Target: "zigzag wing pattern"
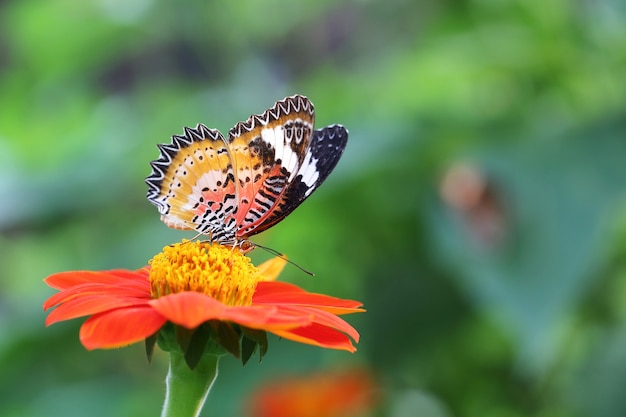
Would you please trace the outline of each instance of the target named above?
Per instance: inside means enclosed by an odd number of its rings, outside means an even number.
[[[238,226],[236,237],[243,238],[259,232],[255,230],[272,213],[288,186],[295,178],[305,159],[312,137],[314,118],[314,109],[312,103],[305,97],[296,95],[280,101],[261,115],[253,115],[245,122],[238,123],[229,133],[232,154],[235,156],[240,199],[239,210],[236,217]]]
[[[145,180],[149,187],[148,200],[158,208],[163,222],[170,227],[189,230],[195,230],[210,236],[211,240],[234,242],[236,223],[234,218],[237,208],[235,177],[229,149],[222,134],[199,123],[196,128],[185,128],[185,135],[173,135],[171,145],[158,145],[160,152],[159,158],[151,163],[153,173]]]

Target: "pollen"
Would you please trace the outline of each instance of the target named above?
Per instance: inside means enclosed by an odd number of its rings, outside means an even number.
[[[193,291],[205,294],[229,306],[250,306],[257,283],[264,279],[258,269],[252,264],[250,259],[241,253],[238,249],[208,242],[193,241],[184,241],[166,247],[150,261],[150,271],[151,295],[153,299],[169,294],[187,291]]]

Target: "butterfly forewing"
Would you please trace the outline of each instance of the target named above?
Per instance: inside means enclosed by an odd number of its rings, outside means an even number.
[[[152,163],[152,173],[146,180],[149,186],[148,199],[159,208],[162,221],[170,227],[182,229],[193,229],[208,235],[213,235],[211,239],[221,239],[221,235],[230,235],[231,241],[234,236],[235,220],[231,218],[237,208],[235,176],[228,146],[220,132],[200,124],[194,129],[186,127],[184,136],[175,135],[171,145],[160,145],[161,157]]]
[[[296,176],[303,162],[312,137],[314,117],[313,104],[305,97],[297,95],[280,101],[261,115],[253,115],[247,121],[238,123],[229,133],[229,140],[235,161],[239,190],[239,210],[236,217],[238,226],[237,237],[242,238],[258,233],[255,229],[273,212],[285,191]]]

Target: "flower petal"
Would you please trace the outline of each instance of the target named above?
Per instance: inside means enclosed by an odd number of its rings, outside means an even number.
[[[150,301],[149,304],[170,321],[174,323],[192,329],[209,320],[219,320],[237,323],[247,327],[264,330],[273,329],[284,329],[298,327],[311,323],[312,321],[309,313],[286,311],[282,313],[274,306],[240,306],[230,307],[204,294],[189,291],[167,295]]]
[[[314,323],[308,326],[289,330],[279,331],[272,331],[272,333],[289,340],[321,347],[355,352],[356,350],[348,336],[343,333],[323,325]]]
[[[126,284],[109,285],[98,283],[87,283],[74,286],[61,291],[49,297],[43,305],[43,309],[46,310],[58,304],[69,302],[78,298],[94,296],[104,296],[113,295],[121,297],[150,298],[150,292],[149,288],[141,288],[144,286],[132,281]]]
[[[279,257],[275,257],[264,262],[257,267],[260,274],[264,277],[266,281],[275,281],[278,277],[284,268],[287,263],[287,260]]]
[[[124,307],[146,305],[150,297],[142,298],[120,295],[113,293],[107,294],[97,294],[75,298],[60,305],[48,315],[45,322],[47,326],[55,323],[61,321],[73,319],[79,317],[96,314]]]
[[[171,294],[150,301],[149,304],[169,321],[181,325],[190,329],[198,326],[208,320],[220,318],[226,306],[213,298],[197,292],[189,291]]]
[[[253,304],[270,304],[274,305],[279,304],[295,305],[315,307],[334,314],[346,314],[360,312],[365,310],[358,308],[363,304],[357,301],[342,299],[321,294],[314,293],[310,293],[292,284],[281,282],[260,282],[257,286],[253,299]]]
[[[133,271],[120,269],[105,271],[73,271],[57,273],[49,276],[44,280],[50,287],[61,290],[69,288],[86,283],[98,283],[110,285],[114,284],[125,283],[132,281],[145,282],[149,289],[148,275],[149,271],[146,267],[137,271]]]
[[[85,321],[80,330],[80,339],[83,345],[89,350],[100,348],[110,348],[119,347],[138,342],[154,334],[166,323],[166,319],[151,307],[147,305],[135,307],[122,308],[95,315]]]
[[[239,307],[233,307],[229,309],[229,317],[224,319],[238,323],[246,327],[268,331],[289,329],[306,326],[313,322],[311,314],[298,310],[282,309],[276,306],[261,306]]]
[[[360,337],[359,333],[349,324],[341,318],[331,313],[315,308],[295,306],[293,307],[281,306],[280,310],[283,311],[287,309],[300,311],[300,314],[310,314],[312,323],[318,324],[339,331],[348,335],[358,343]]]

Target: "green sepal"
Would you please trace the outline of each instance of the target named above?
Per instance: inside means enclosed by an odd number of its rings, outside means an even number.
[[[225,350],[237,358],[241,358],[240,339],[241,335],[230,323],[224,322],[217,321],[213,322],[210,322],[212,328],[214,332],[214,336],[218,344],[222,346]]]
[[[145,350],[148,363],[152,363],[151,362],[153,355],[158,336],[158,332],[150,336],[145,339]]]
[[[192,343],[192,339],[196,331],[195,329],[188,329],[182,326],[175,325],[175,332],[176,342],[180,348],[180,352],[187,352],[191,343]]]
[[[182,352],[177,340],[176,330],[176,326],[168,321],[161,329],[158,333],[157,338],[157,344],[162,351],[166,352],[170,352],[175,351]]]
[[[259,347],[259,362],[261,362],[263,357],[268,351],[268,343],[266,331],[240,327],[243,334],[242,343],[242,350],[246,349],[246,345],[249,347],[247,348],[252,350],[247,357],[244,362],[242,357],[243,364],[245,365],[256,348],[257,344]]]
[[[257,347],[258,343],[255,341],[249,338],[244,335],[242,338],[241,345],[242,354],[241,359],[243,365],[246,365],[250,358],[254,353]]]
[[[190,338],[187,346],[184,350],[184,357],[186,362],[190,369],[194,369],[200,361],[205,352],[209,340],[211,336],[210,330],[203,326],[199,326],[193,333]]]
[[[221,321],[209,321],[194,329],[190,329],[170,323],[166,323],[157,334],[151,336],[145,340],[146,346],[146,354],[150,362],[153,354],[155,343],[165,352],[179,352],[183,357],[188,367],[193,370],[200,362],[204,355],[211,355],[220,356],[228,353],[241,360],[244,366],[259,348],[259,363],[268,351],[268,342],[266,332],[261,330],[252,329]]]

